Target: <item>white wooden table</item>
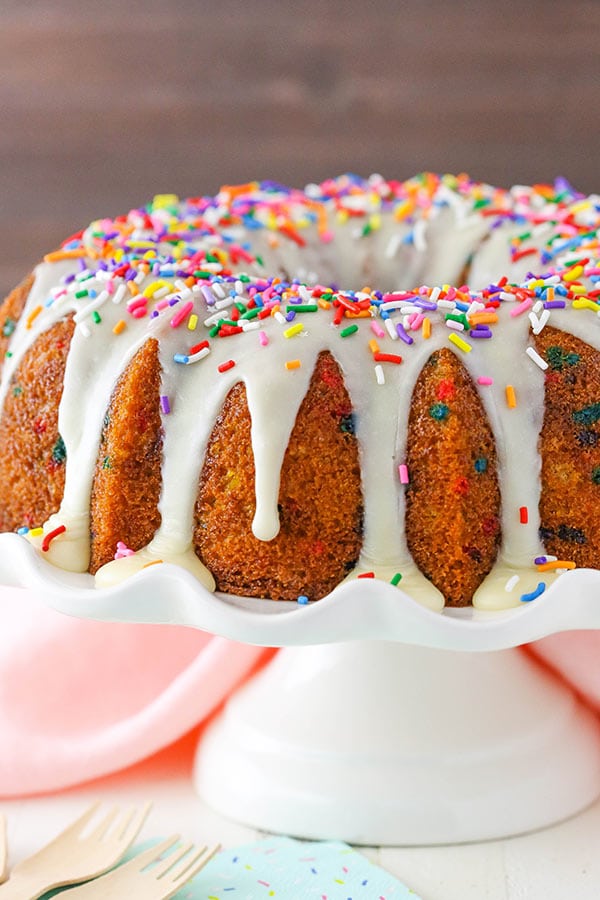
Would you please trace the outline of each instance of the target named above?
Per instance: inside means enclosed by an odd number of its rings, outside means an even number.
[[[361,852],[401,879],[424,900],[596,900],[600,895],[600,800],[584,812],[560,825],[535,833],[507,840],[449,847],[407,848],[361,848]],[[191,785],[192,757],[197,737],[190,735],[174,747],[126,771],[55,795],[0,802],[0,809],[7,815],[11,865],[29,854],[77,816],[94,799],[123,804],[139,804],[150,798],[155,805],[141,837],[164,836],[175,831],[194,841],[220,841],[224,847],[254,841],[261,836],[258,832],[224,819],[207,807],[195,794]]]

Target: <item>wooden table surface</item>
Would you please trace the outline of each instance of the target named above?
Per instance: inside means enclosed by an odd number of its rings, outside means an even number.
[[[121,213],[148,200],[155,192],[213,193],[221,183],[268,177],[299,185],[348,170],[404,178],[422,170],[469,172],[473,177],[501,184],[547,180],[562,173],[587,193],[600,187],[596,163],[600,101],[600,4],[592,0],[573,0],[569,3],[421,0],[416,4],[391,0],[310,0],[294,5],[277,0],[221,0],[216,4],[203,0],[105,0],[100,5],[72,0],[0,0],[0,286],[5,291],[50,247],[97,216]]]

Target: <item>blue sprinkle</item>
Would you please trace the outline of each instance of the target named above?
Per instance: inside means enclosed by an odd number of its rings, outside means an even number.
[[[530,593],[528,593],[521,595],[520,600],[523,602],[529,602],[534,600],[544,593],[546,586],[545,582],[540,582],[535,590]]]
[[[307,596],[305,595],[299,595],[297,599],[297,602],[302,605],[307,605],[309,601]]]
[[[25,535],[28,534],[29,530],[29,528],[27,527],[22,527],[17,530],[17,534],[21,535]]]
[[[189,356],[184,354],[181,354],[177,353],[179,354],[174,354],[173,358],[176,363],[185,364],[189,363]]]
[[[488,466],[488,462],[486,458],[481,457],[475,460],[474,464],[475,470],[479,473],[483,473],[487,471]]]

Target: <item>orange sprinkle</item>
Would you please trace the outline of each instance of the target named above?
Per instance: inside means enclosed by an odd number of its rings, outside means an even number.
[[[135,296],[139,293],[139,289],[137,284],[132,280],[130,280],[127,284],[128,289],[131,295]]]
[[[423,338],[427,339],[430,338],[432,329],[431,322],[429,318],[425,317],[422,323],[422,332]]]
[[[85,257],[88,252],[84,249],[75,249],[73,250],[60,250],[49,253],[44,256],[44,262],[54,262],[62,260]]]
[[[184,280],[187,287],[192,287],[196,284],[196,279],[192,276],[190,276]]]
[[[506,385],[506,397],[509,408],[516,408],[517,404],[516,396],[514,387],[511,385]]]
[[[43,307],[39,304],[29,315],[26,321],[26,328],[29,329],[31,328],[34,321],[37,317],[42,311]]]
[[[113,333],[117,335],[123,332],[123,331],[126,327],[126,322],[123,320],[119,320],[116,324],[113,329]]]
[[[371,339],[368,344],[369,348],[373,354],[378,353],[380,352],[380,348],[379,345],[375,339]]]
[[[290,360],[286,361],[285,365],[286,369],[290,370],[297,369],[301,366],[301,361],[298,359],[293,359],[295,360]]]
[[[142,568],[147,568],[151,566],[163,563],[163,559],[159,559],[152,561],[145,564]]]
[[[331,302],[329,302],[321,298],[320,297],[317,301],[318,306],[322,309],[326,310],[330,309],[331,305]]]
[[[550,561],[542,564],[538,564],[537,570],[541,572],[553,570],[558,569],[567,569],[571,570],[576,568],[576,563],[573,561],[555,560],[557,561]]]
[[[371,318],[371,313],[367,310],[362,310],[358,312],[354,312],[346,309],[344,312],[345,317],[353,319],[354,318]]]
[[[488,312],[479,312],[475,313],[469,317],[469,323],[473,325],[480,324],[493,324],[498,322],[498,315],[494,313]]]

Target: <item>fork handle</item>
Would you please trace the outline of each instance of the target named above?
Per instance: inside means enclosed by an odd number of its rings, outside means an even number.
[[[0,886],[0,900],[38,900],[46,891],[51,889],[51,887],[40,887],[40,885],[26,879],[21,879],[17,877],[13,877]]]

